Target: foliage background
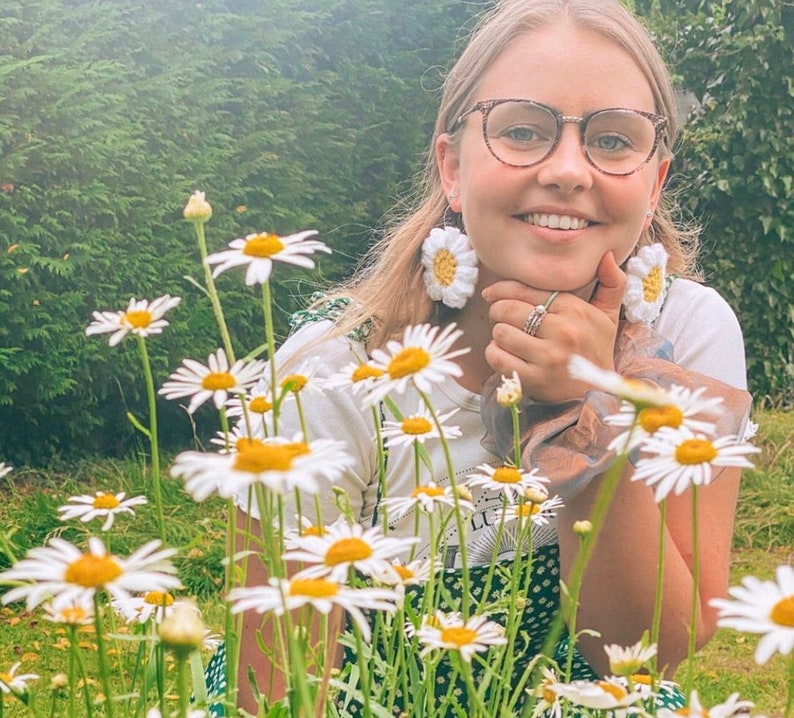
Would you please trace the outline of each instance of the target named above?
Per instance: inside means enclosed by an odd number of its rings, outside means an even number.
[[[160,382],[188,355],[201,359],[218,345],[208,302],[183,276],[198,274],[197,253],[189,226],[181,221],[181,206],[195,188],[205,189],[216,211],[208,231],[211,252],[235,236],[264,228],[281,234],[316,227],[336,253],[321,260],[315,280],[323,284],[343,276],[365,249],[388,208],[407,191],[430,134],[441,77],[462,36],[460,29],[487,4],[455,0],[205,0],[4,0],[0,16],[0,457],[13,463],[41,464],[74,453],[125,453],[135,440],[124,412],[143,414],[142,383],[133,342],[110,349],[104,340],[83,336],[94,309],[122,309],[131,296],[153,298],[167,292],[184,297],[168,331],[149,345]],[[794,130],[794,12],[789,0],[636,0],[635,7],[655,32],[681,84],[698,99],[678,156],[676,182],[686,213],[703,221],[707,279],[731,301],[745,329],[751,385],[757,396],[791,403],[794,372],[794,207],[790,201],[794,163],[790,140]],[[261,344],[261,318],[239,277],[223,275],[219,285],[239,352]],[[166,442],[183,447],[193,428],[172,402],[162,404],[161,427]],[[278,272],[276,295],[287,313],[315,288]]]

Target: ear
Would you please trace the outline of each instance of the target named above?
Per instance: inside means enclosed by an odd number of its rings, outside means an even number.
[[[657,208],[664,185],[670,168],[671,162],[670,158],[664,158],[659,164],[656,176],[649,200],[649,209],[654,210]]]
[[[457,213],[461,211],[459,172],[460,165],[457,144],[451,141],[448,133],[443,133],[437,139],[435,145],[435,156],[443,190],[447,198],[451,210]]]

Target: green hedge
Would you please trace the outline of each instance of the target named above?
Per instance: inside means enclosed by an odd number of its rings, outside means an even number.
[[[194,189],[205,189],[216,211],[208,231],[211,252],[244,233],[263,229],[284,233],[315,227],[335,250],[314,275],[279,270],[276,293],[284,315],[315,287],[347,272],[396,198],[405,192],[429,137],[441,74],[459,39],[459,29],[482,6],[457,0],[181,0],[4,0],[0,17],[0,459],[38,464],[68,453],[122,452],[135,440],[124,412],[145,413],[137,354],[131,341],[110,350],[103,339],[83,335],[94,309],[122,309],[131,296],[153,298],[167,292],[184,297],[168,331],[150,344],[159,382],[186,356],[203,357],[219,344],[207,300],[183,277],[200,271],[190,227],[180,219],[184,201]],[[789,199],[792,180],[792,17],[784,0],[697,3],[690,0],[636,0],[637,11],[647,16],[685,86],[701,100],[676,166],[688,212],[706,221],[706,267],[710,279],[736,307],[746,332],[752,388],[757,394],[792,399],[794,208]],[[230,272],[219,283],[239,351],[261,344],[261,319],[251,292]],[[165,442],[184,447],[192,428],[173,403],[164,403],[161,424]]]

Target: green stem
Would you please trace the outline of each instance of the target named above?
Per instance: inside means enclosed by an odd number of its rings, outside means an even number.
[[[659,552],[657,570],[656,591],[650,639],[650,643],[658,646],[660,631],[664,573],[666,526],[667,503],[666,498],[661,500],[659,504],[660,516],[659,539]],[[652,665],[655,673],[657,657],[654,656]]]
[[[510,407],[511,411],[514,443],[514,463],[515,467],[520,468],[521,464],[520,429],[519,412],[518,407],[514,405]]]
[[[227,654],[225,699],[227,705],[232,705],[237,688],[240,642],[237,635],[235,617],[232,611],[232,602],[225,601],[225,619],[224,626]],[[225,595],[228,596],[235,584],[234,576],[235,570],[234,560],[236,540],[236,509],[233,499],[229,498],[227,502],[227,567],[225,577]]]
[[[82,690],[86,711],[87,718],[92,718],[93,714],[93,708],[88,689],[87,675],[82,657],[79,651],[77,633],[77,626],[69,625],[68,630],[71,657],[70,666],[72,662],[76,665],[80,676],[83,682]],[[69,680],[70,682],[70,695],[73,694],[77,686],[73,671],[70,670]]]
[[[792,652],[789,661],[789,673],[786,706],[784,714],[784,718],[791,718],[792,714],[792,710],[794,707],[794,652]]]
[[[189,669],[187,657],[178,656],[176,669],[177,671],[177,687],[179,706],[178,718],[187,718],[190,698],[190,683],[188,678],[189,674]]]
[[[157,516],[160,541],[165,542],[165,527],[161,481],[158,432],[156,401],[156,397],[152,372],[145,339],[138,335],[138,344],[144,371],[147,392],[149,416],[149,438],[151,454],[152,487]]]
[[[692,485],[692,509],[693,513],[692,524],[693,557],[692,570],[693,578],[692,605],[689,635],[686,676],[684,686],[684,692],[687,697],[691,694],[694,680],[694,661],[696,649],[697,625],[697,619],[699,614],[700,604],[699,588],[700,584],[700,552],[698,510],[699,500],[698,485]]]
[[[453,494],[455,519],[458,536],[458,544],[461,560],[462,600],[461,611],[465,621],[469,616],[470,584],[466,538],[464,530],[462,513],[460,509],[455,472],[448,441],[444,435],[443,428],[434,408],[425,392],[419,392],[423,402],[427,408],[439,433],[445,459],[448,477]]]
[[[234,353],[230,337],[219,298],[210,267],[206,262],[207,254],[206,241],[203,222],[193,222],[197,238],[205,277],[206,288],[221,335],[226,354],[232,364],[235,360]]]
[[[262,284],[262,298],[266,340],[268,361],[270,370],[270,383],[271,389],[274,399],[274,407],[277,388],[277,375],[275,357],[275,340],[272,307],[272,299],[270,283],[267,281]],[[273,418],[274,427],[273,428],[275,434],[278,434],[278,412],[274,409]]]
[[[97,654],[100,680],[105,697],[106,715],[110,718],[115,718],[115,710],[112,686],[107,661],[107,648],[104,635],[104,629],[102,623],[102,608],[100,600],[100,592],[94,593],[94,605],[95,615],[94,619],[97,645]]]

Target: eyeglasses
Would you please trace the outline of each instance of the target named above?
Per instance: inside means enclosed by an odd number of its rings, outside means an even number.
[[[619,176],[632,174],[648,162],[656,150],[668,121],[664,116],[632,109],[614,108],[602,109],[581,117],[564,115],[553,108],[529,100],[513,99],[492,99],[477,103],[458,117],[453,126],[454,132],[469,114],[478,111],[482,113],[482,131],[485,142],[491,154],[505,165],[524,168],[539,164],[557,148],[565,122],[579,124],[582,152],[590,164],[602,173]]]

